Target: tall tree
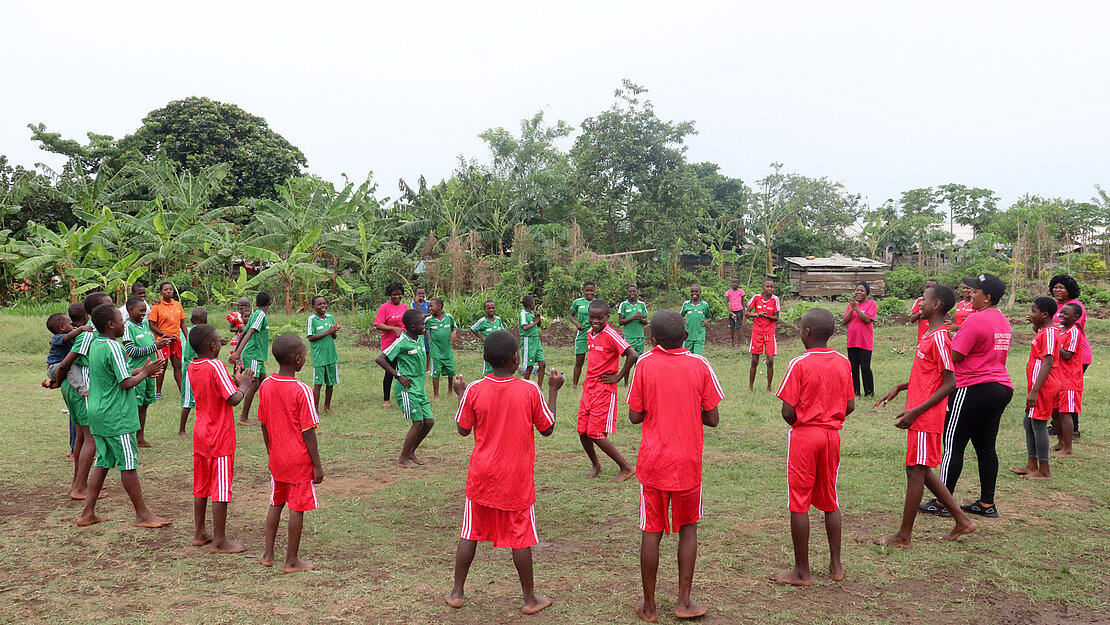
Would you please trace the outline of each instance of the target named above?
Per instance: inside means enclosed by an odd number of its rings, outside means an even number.
[[[998,196],[989,189],[969,187],[959,184],[953,183],[939,186],[939,197],[949,208],[949,221],[971,226],[976,234],[980,233],[997,210]]]

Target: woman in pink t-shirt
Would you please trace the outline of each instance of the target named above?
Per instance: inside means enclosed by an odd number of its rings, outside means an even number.
[[[399,338],[404,327],[402,321],[403,313],[408,310],[407,306],[401,303],[404,295],[403,286],[397,282],[388,284],[385,290],[388,300],[379,307],[373,326],[382,332],[381,345],[382,352]],[[393,380],[393,376],[386,371],[383,380],[383,407],[390,408],[390,394]]]
[[[965,512],[992,518],[999,516],[994,501],[998,462],[995,446],[1001,416],[1013,395],[1013,386],[1005,364],[1012,340],[1012,330],[1009,321],[997,307],[1005,291],[1005,282],[991,274],[982,274],[974,278],[964,278],[963,283],[971,288],[971,300],[975,313],[968,316],[951,342],[956,388],[950,397],[944,432],[941,477],[950,492],[954,492],[962,469],[964,452],[968,441],[972,443],[977,455],[981,492],[978,501],[960,506]],[[933,501],[922,505],[925,510],[942,515],[946,512]]]
[[[877,315],[877,303],[869,298],[870,288],[868,282],[862,281],[857,283],[854,293],[843,315],[842,324],[847,326],[847,347],[848,357],[852,367],[854,391],[856,396],[861,396],[861,375],[863,394],[869,397],[874,396],[874,385],[871,363],[874,341],[873,323]]]
[[[1085,333],[1087,315],[1084,305],[1077,299],[1081,293],[1078,283],[1069,275],[1061,274],[1052,277],[1049,284],[1049,289],[1058,306],[1058,311],[1054,316],[1052,320],[1054,324],[1059,324],[1059,311],[1065,304],[1073,303],[1079,306],[1081,313],[1079,320],[1075,324],[1079,329],[1080,335],[1078,348],[1076,355],[1080,360],[1084,373],[1093,361],[1093,353]],[[1073,439],[1080,437],[1079,426],[1079,413],[1072,413],[1074,426],[1073,433]]]

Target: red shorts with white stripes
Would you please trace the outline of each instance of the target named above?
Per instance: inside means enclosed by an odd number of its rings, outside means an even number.
[[[584,384],[578,414],[577,431],[580,435],[585,434],[592,439],[605,439],[609,433],[614,432],[617,415],[617,396],[616,385],[604,385],[600,384],[588,385]]]
[[[1050,379],[1044,383],[1038,393],[1036,405],[1032,408],[1027,408],[1026,414],[1029,418],[1039,420],[1046,421],[1051,419],[1053,412],[1057,410],[1057,406],[1059,402],[1060,388],[1059,384],[1052,384]]]
[[[503,510],[492,508],[473,502],[467,498],[465,502],[463,519],[461,529],[461,538],[476,541],[491,541],[495,547],[519,549],[531,547],[539,542],[535,524],[534,506],[518,510]]]
[[[772,355],[777,355],[777,344],[776,335],[772,333],[771,334],[757,333],[753,332],[750,343],[749,353],[759,355],[761,354]]]
[[[805,513],[813,506],[827,513],[839,509],[836,487],[840,461],[840,439],[838,430],[816,426],[803,426],[790,429],[788,440],[788,499],[790,512]]]
[[[230,502],[232,497],[232,484],[234,461],[234,454],[218,457],[209,457],[194,452],[194,498],[210,498],[215,502]]]
[[[923,465],[932,468],[938,468],[942,455],[941,441],[942,435],[938,433],[908,430],[908,438],[906,460],[906,466]]]
[[[314,510],[318,507],[313,480],[300,483],[277,482],[271,478],[272,486],[272,494],[269,503],[274,506],[280,506],[287,503],[290,510],[303,512]]]
[[[1058,396],[1057,410],[1061,413],[1075,413],[1077,414],[1082,412],[1082,390],[1061,390]]]
[[[668,534],[686,525],[696,523],[702,515],[702,485],[683,491],[666,491],[647,486],[641,485],[640,502],[640,529],[649,533],[663,532]],[[670,510],[670,524],[668,520],[668,506]]]

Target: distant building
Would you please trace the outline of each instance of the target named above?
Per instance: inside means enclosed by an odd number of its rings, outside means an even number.
[[[835,254],[829,257],[786,257],[792,293],[802,297],[833,297],[854,291],[856,284],[861,281],[869,282],[872,297],[882,297],[885,292],[885,273],[888,263],[863,257],[851,257]]]

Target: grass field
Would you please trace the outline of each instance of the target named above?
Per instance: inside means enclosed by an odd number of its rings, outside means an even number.
[[[270,485],[265,452],[258,429],[240,427],[229,533],[249,547],[242,556],[217,556],[192,546],[191,440],[176,437],[178,393],[171,380],[148,420],[148,438],[158,446],[141,452],[139,473],[151,511],[175,518],[172,526],[154,531],[131,527],[131,508],[114,471],[107,480],[109,495],[97,509],[113,521],[82,529],[72,524],[80,505],[66,498],[72,465],[64,460],[67,427],[60,394],[39,388],[48,338],[41,318],[0,314],[0,597],[0,622],[101,623],[557,623],[638,623],[631,605],[639,593],[638,485],[583,478],[587,463],[573,428],[579,395],[568,382],[573,357],[567,348],[546,348],[549,363],[568,372],[567,388],[560,394],[556,432],[550,439],[537,438],[537,515],[541,544],[534,551],[537,590],[554,598],[554,606],[532,618],[519,614],[520,590],[508,551],[481,545],[467,584],[468,605],[456,612],[441,599],[450,587],[471,439],[459,437],[452,426],[455,400],[432,405],[438,424],[422,449],[428,465],[411,471],[393,465],[406,427],[397,411],[380,408],[380,370],[371,362],[377,351],[356,346],[352,333],[340,333],[341,383],[336,392],[337,415],[324,417],[319,434],[326,479],[318,488],[321,508],[307,514],[301,555],[318,563],[320,571],[290,576],[258,565]],[[946,623],[982,618],[991,623],[1108,622],[1110,535],[1110,428],[1107,423],[1110,379],[1105,366],[1110,323],[1093,319],[1088,329],[1097,358],[1087,377],[1081,439],[1074,459],[1054,462],[1051,483],[1022,482],[1004,469],[1025,463],[1020,393],[1006,410],[1000,435],[999,520],[981,519],[979,531],[955,544],[939,542],[951,521],[928,516],[918,518],[913,550],[883,550],[871,540],[897,528],[904,492],[905,434],[891,426],[896,409],[857,408],[843,432],[840,484],[847,580],[829,582],[821,516],[813,512],[812,559],[818,579],[812,588],[781,587],[765,580],[767,574],[792,566],[785,484],[786,427],[779,415],[779,402],[763,392],[747,393],[748,355],[714,344],[706,349],[726,392],[720,427],[706,432],[703,520],[693,598],[711,606],[705,623]],[[914,329],[902,325],[877,329],[874,367],[879,394],[907,378],[913,352],[891,353],[911,345]],[[676,537],[664,538],[659,590],[660,622],[670,622],[676,585]],[[1029,331],[1021,325],[1009,363],[1013,379],[1023,390]],[[632,459],[640,436],[623,411],[613,442]],[[968,502],[978,496],[977,473],[971,446],[956,498]],[[480,370],[478,351],[457,353],[458,366],[470,381]],[[801,343],[782,339],[775,384]],[[843,350],[843,333],[832,344]]]

